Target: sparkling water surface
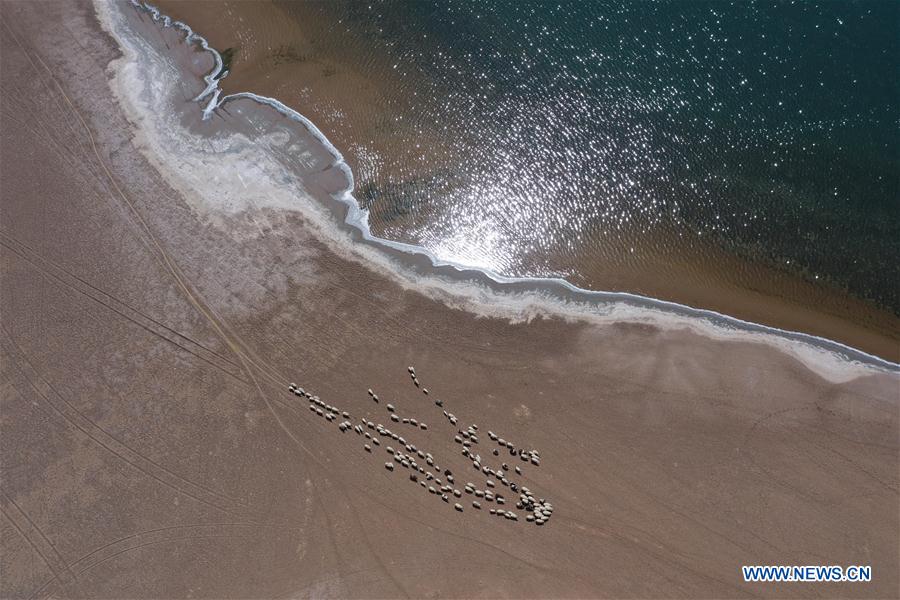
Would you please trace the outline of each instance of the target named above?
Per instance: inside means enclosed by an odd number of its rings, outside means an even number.
[[[513,275],[560,275],[577,281],[592,266],[627,269],[632,260],[654,261],[687,248],[717,247],[759,263],[844,288],[896,311],[900,308],[900,203],[898,197],[898,51],[900,4],[891,2],[766,3],[686,2],[482,2],[362,2],[285,5],[300,22],[311,10],[327,14],[326,29],[315,36],[320,47],[344,45],[361,58],[358,70],[376,78],[381,73],[392,82],[386,105],[379,107],[368,138],[355,140],[351,149],[357,172],[356,198],[371,211],[370,226],[380,235],[426,246],[440,257]],[[391,152],[377,151],[384,138],[391,138]]]

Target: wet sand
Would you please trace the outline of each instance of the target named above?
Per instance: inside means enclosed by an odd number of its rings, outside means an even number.
[[[594,324],[549,317],[515,323],[451,307],[349,251],[340,251],[310,212],[271,205],[225,206],[213,213],[184,183],[204,174],[168,172],[148,160],[152,144],[127,117],[109,87],[109,62],[121,56],[115,41],[101,31],[90,3],[0,5],[2,111],[0,246],[2,330],[2,543],[0,593],[3,597],[259,598],[292,597],[891,597],[899,587],[898,376],[858,366],[835,372],[800,361],[768,344],[705,336],[687,329],[624,323]],[[411,482],[405,469],[385,470],[387,440],[368,454],[362,437],[323,419],[286,388],[293,381],[341,410],[401,431],[456,475],[456,485],[485,480],[461,454],[443,409],[484,431],[476,448],[495,467],[487,429],[541,453],[540,467],[519,460],[524,475],[512,478],[554,504],[554,516],[544,526],[504,519],[462,497],[463,513]],[[743,584],[742,564],[872,564],[873,582],[866,584]],[[211,128],[236,128],[252,109],[238,102],[217,114]],[[430,426],[426,432],[391,422],[386,403]],[[242,196],[223,180],[211,193],[229,202]],[[412,384],[406,366],[413,364],[427,396]],[[162,31],[156,43],[174,48],[174,35]],[[327,173],[304,186],[328,186]],[[249,202],[260,198],[247,180]]]
[[[406,170],[390,174],[392,180],[399,182],[428,178],[449,152],[442,139],[424,130],[400,136],[395,133],[406,125],[400,122],[385,123],[384,114],[404,114],[416,111],[414,106],[395,106],[404,100],[392,97],[389,91],[398,86],[396,72],[377,69],[360,53],[359,32],[347,30],[343,45],[322,37],[345,8],[323,9],[320,5],[226,2],[220,3],[162,0],[156,3],[166,13],[199,29],[216,49],[237,48],[233,69],[221,84],[226,93],[249,91],[277,98],[311,118],[339,148],[361,183],[398,163]],[[793,273],[729,252],[711,240],[693,239],[688,243],[664,232],[654,232],[654,248],[628,241],[628,236],[571,254],[538,258],[537,268],[578,273],[570,280],[582,288],[631,292],[732,315],[745,320],[832,339],[900,363],[900,320],[896,315],[833,286],[810,282]],[[411,227],[376,211],[370,219],[375,234],[389,238],[406,235]],[[427,153],[402,145],[401,139],[420,138]],[[378,156],[394,157],[389,164]],[[636,232],[633,239],[639,240],[643,234]],[[338,36],[339,28],[327,35]]]

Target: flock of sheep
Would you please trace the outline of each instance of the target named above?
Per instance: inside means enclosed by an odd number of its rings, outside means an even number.
[[[503,487],[518,495],[515,508],[526,512],[525,522],[543,525],[549,520],[553,512],[553,505],[543,498],[536,498],[529,489],[513,480],[513,476],[523,476],[522,465],[502,462],[494,468],[488,465],[490,457],[483,458],[478,449],[482,446],[477,424],[472,424],[464,429],[460,428],[458,417],[444,409],[442,414],[452,426],[458,429],[453,441],[462,447],[461,453],[478,473],[485,478],[483,487],[467,481],[459,490],[452,470],[440,468],[432,454],[416,446],[413,441],[379,423],[363,418],[355,425],[350,420],[350,414],[326,403],[316,396],[293,383],[289,387],[290,393],[309,400],[309,410],[331,422],[341,419],[338,425],[341,433],[351,431],[364,438],[363,449],[371,454],[385,442],[384,448],[390,459],[383,464],[386,470],[394,473],[398,466],[409,471],[409,480],[449,505],[453,501],[462,499],[464,493],[473,497],[471,504],[473,509],[482,510],[482,501],[492,504],[488,512],[514,522],[519,520],[518,513],[505,508],[508,501]],[[488,430],[488,437],[497,447],[490,450],[493,458],[507,452],[510,463],[517,459],[526,465],[540,466],[540,453],[535,449],[526,450]],[[393,404],[387,402],[385,409],[393,423],[410,427],[414,431],[428,431],[428,425],[416,418],[401,416]],[[419,383],[414,367],[410,366],[408,372],[413,384],[425,394],[430,392]],[[367,393],[373,402],[380,405],[382,400],[370,388]],[[459,502],[453,502],[454,510],[464,512],[464,506]],[[435,399],[436,407],[443,407],[443,400]]]

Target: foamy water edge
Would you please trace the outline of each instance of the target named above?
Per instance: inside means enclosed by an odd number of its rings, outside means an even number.
[[[186,24],[171,19],[151,5],[131,0],[131,6],[148,14],[163,27],[176,28],[184,34],[184,41],[211,54],[216,66],[204,76],[205,88],[194,99],[206,119],[227,102],[245,98],[269,107],[304,126],[331,155],[349,183],[336,197],[348,210],[343,224],[317,207],[305,206],[301,195],[296,191],[291,206],[276,206],[302,212],[316,222],[327,243],[340,254],[365,263],[403,285],[458,308],[482,315],[522,321],[541,316],[555,316],[577,321],[649,323],[664,329],[688,329],[715,339],[740,339],[766,343],[797,359],[820,376],[832,381],[845,381],[873,371],[900,372],[900,365],[832,340],[745,321],[716,312],[629,293],[586,290],[558,278],[511,278],[491,271],[438,259],[428,249],[374,236],[369,229],[368,214],[352,195],[354,176],[338,150],[310,120],[277,100],[248,92],[223,96],[218,82],[224,75],[222,57]],[[116,11],[127,10],[128,5],[94,0],[94,8],[102,26],[118,43],[124,56],[112,62],[110,86],[143,139],[140,148],[164,176],[176,173],[174,168],[167,169],[162,132],[152,130],[158,122],[137,96],[148,84],[139,80],[142,57],[137,47],[139,40],[129,38]],[[397,258],[397,253],[429,261],[433,273],[423,275],[405,267]],[[197,182],[170,181],[180,192],[197,193]],[[352,240],[346,229],[356,232],[362,240]]]

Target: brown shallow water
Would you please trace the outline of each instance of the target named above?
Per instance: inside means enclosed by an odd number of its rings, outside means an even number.
[[[413,133],[422,140],[419,148],[406,147],[398,140],[411,138],[409,130],[397,135],[408,124],[386,116],[416,113],[415,99],[390,94],[401,76],[366,55],[364,42],[355,31],[342,32],[331,22],[340,13],[316,4],[165,2],[158,3],[164,12],[193,26],[217,48],[237,48],[233,72],[221,82],[228,93],[248,90],[279,99],[312,119],[344,155],[356,175],[358,187],[373,179],[402,181],[428,176],[441,168],[451,150],[445,146],[447,137],[419,127]],[[747,320],[833,339],[896,362],[900,360],[900,318],[836,288],[807,281],[795,275],[734,254],[707,240],[684,238],[662,231],[655,233],[653,245],[639,243],[641,232],[610,239],[600,245],[584,248],[576,255],[566,252],[536,258],[535,270],[558,273],[584,289],[626,291],[712,310]],[[370,221],[374,235],[407,241],[411,225],[407,218],[379,214],[377,205]],[[391,172],[391,165],[403,165],[403,172]],[[414,218],[428,219],[428,210]],[[391,161],[378,160],[379,156],[393,156]]]
[[[896,374],[865,374],[840,382],[829,381],[769,345],[723,340],[643,325],[587,325],[548,319],[516,324],[448,308],[355,260],[336,254],[300,212],[278,209],[244,210],[207,219],[147,161],[108,85],[108,64],[119,55],[115,42],[99,30],[89,3],[0,5],[0,83],[3,111],[0,126],[0,310],[2,314],[0,437],[3,518],[0,522],[0,593],[4,598],[555,597],[889,597],[898,588],[898,414]],[[293,380],[351,414],[389,424],[387,411],[365,394],[368,387],[430,427],[406,434],[464,480],[479,481],[431,398],[438,397],[463,421],[541,451],[541,467],[526,465],[519,481],[555,504],[553,519],[543,527],[511,522],[466,505],[463,514],[384,466],[386,441],[372,456],[363,450],[364,439],[316,416],[285,387]],[[871,584],[750,585],[739,581],[741,564],[872,564]],[[405,368],[413,363],[430,396],[412,386]],[[216,123],[223,130],[240,125],[236,111]],[[169,36],[154,43],[184,58]],[[35,165],[53,166],[35,178]]]

